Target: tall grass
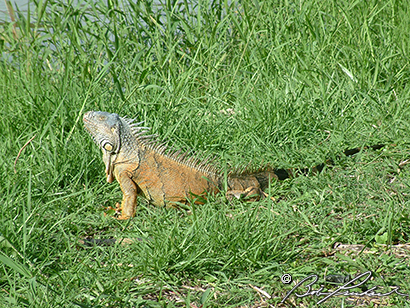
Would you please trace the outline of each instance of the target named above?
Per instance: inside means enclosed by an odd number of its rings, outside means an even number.
[[[311,274],[319,275],[318,289],[328,274],[353,276],[371,270],[374,278],[366,287],[382,286],[383,292],[396,285],[409,295],[409,252],[404,245],[409,242],[409,147],[410,115],[409,58],[410,26],[407,1],[170,1],[155,3],[151,1],[33,1],[27,13],[15,8],[16,22],[4,22],[0,27],[0,133],[3,144],[0,148],[0,266],[0,306],[9,307],[200,307],[259,307],[278,304],[293,285],[282,284],[280,277],[289,272],[297,282]],[[269,194],[275,198],[252,203],[227,202],[222,194],[214,196],[203,206],[193,206],[189,212],[154,208],[141,200],[135,219],[123,222],[104,215],[104,208],[115,204],[122,197],[118,185],[105,183],[100,154],[82,127],[82,113],[93,108],[138,118],[174,147],[217,155],[221,168],[268,163],[280,167],[306,167],[334,159],[335,165],[316,177],[307,176],[272,184]],[[380,304],[401,307],[410,306],[403,296],[392,295],[383,298],[351,299],[336,296],[325,303],[330,307]],[[130,238],[135,241],[129,245],[83,247],[79,241],[85,238]],[[388,144],[383,150],[361,152],[351,159],[337,155],[347,148],[379,143]],[[289,302],[308,307],[315,307],[316,298],[290,296]],[[336,250],[337,243],[367,246],[358,252]]]

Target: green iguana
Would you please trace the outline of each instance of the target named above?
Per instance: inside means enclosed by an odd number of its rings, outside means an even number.
[[[194,196],[201,196],[206,197],[206,193],[216,193],[227,188],[227,196],[231,198],[251,197],[262,198],[268,196],[264,191],[273,179],[282,180],[292,176],[292,170],[267,168],[253,173],[235,174],[230,174],[226,176],[206,160],[201,161],[195,157],[186,157],[186,153],[176,152],[169,153],[166,146],[156,142],[147,133],[148,128],[140,125],[144,122],[134,123],[134,119],[123,118],[117,114],[98,111],[90,111],[85,114],[83,119],[86,130],[91,134],[95,142],[102,149],[107,180],[110,184],[115,178],[119,183],[124,196],[120,208],[121,214],[117,219],[127,219],[134,216],[137,203],[137,195],[142,196],[155,206],[174,206],[180,203],[187,203],[188,199]],[[345,155],[352,155],[360,151],[359,149],[345,151]],[[323,169],[324,164],[314,167],[319,172]],[[379,145],[372,148],[377,149],[383,146]]]

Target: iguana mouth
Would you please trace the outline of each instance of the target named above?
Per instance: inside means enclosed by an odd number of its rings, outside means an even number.
[[[93,121],[90,120],[91,116],[92,115],[93,111],[88,111],[90,112],[86,112],[83,117],[83,121],[85,129],[93,136],[92,131],[92,127],[91,129],[90,125],[93,125]]]

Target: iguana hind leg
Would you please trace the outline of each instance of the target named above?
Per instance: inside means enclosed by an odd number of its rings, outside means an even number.
[[[266,197],[266,194],[258,187],[251,186],[243,190],[231,190],[227,191],[226,196],[229,201],[233,200],[234,198],[239,199],[244,199],[251,202],[256,201],[262,199]]]
[[[249,202],[254,202],[263,199],[264,199],[270,196],[269,195],[265,192],[259,187],[252,186],[242,190],[230,190],[226,192],[226,196],[229,201],[235,200],[234,199],[234,198],[239,199],[243,199]],[[271,195],[270,198],[273,202],[277,200],[273,197]]]
[[[233,176],[228,178],[228,189],[226,193],[227,199],[231,201],[235,198],[238,199],[244,199],[251,202],[266,198],[268,195],[262,190],[261,183],[265,184],[266,180],[269,183],[273,176],[266,172],[260,172],[253,175],[239,175]],[[273,198],[270,199],[274,200]]]

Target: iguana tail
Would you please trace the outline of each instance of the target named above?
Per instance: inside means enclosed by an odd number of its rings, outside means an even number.
[[[328,159],[326,162],[313,167],[314,168],[302,168],[282,169],[278,169],[268,168],[264,170],[258,171],[252,173],[235,176],[231,176],[231,182],[233,183],[239,180],[246,182],[252,179],[252,178],[256,179],[259,184],[260,189],[265,190],[269,185],[273,179],[280,180],[284,180],[288,178],[292,178],[298,175],[303,174],[305,175],[310,173],[314,174],[318,174],[323,170],[325,166],[332,166],[334,163],[332,159]],[[369,149],[376,150],[383,148],[386,144],[379,144],[377,145],[361,147],[346,150],[342,153],[346,156],[351,156],[356,154],[361,151]]]

